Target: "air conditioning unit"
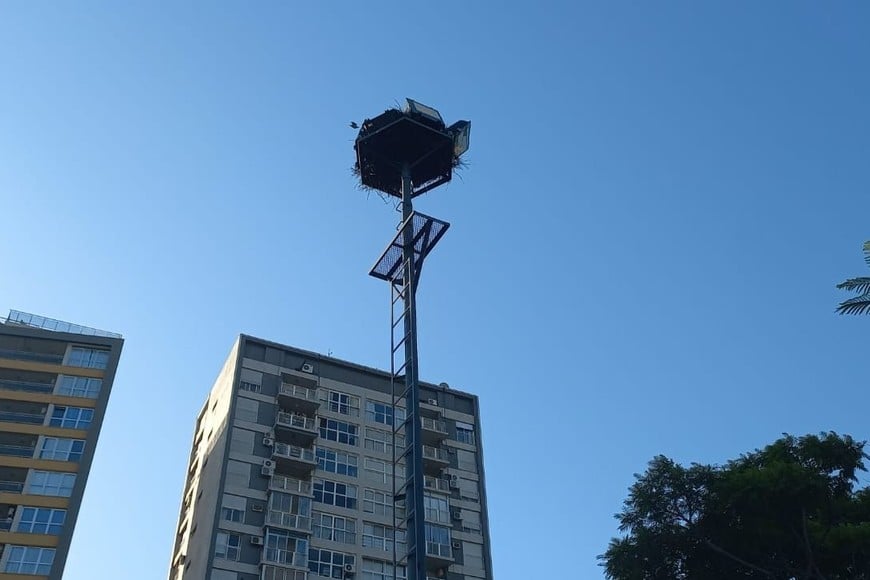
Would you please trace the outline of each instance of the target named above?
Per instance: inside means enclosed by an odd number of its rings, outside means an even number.
[[[274,475],[275,471],[274,467],[269,468],[270,467],[265,467],[265,466],[261,468],[261,474],[264,476],[270,477]]]
[[[313,374],[314,372],[314,365],[310,363],[303,363],[301,367],[301,371],[306,373]]]
[[[263,538],[258,536],[253,536],[250,538],[250,542],[252,545],[261,546],[263,545]]]
[[[462,520],[462,511],[460,510],[455,510],[452,512],[452,516],[454,520]]]
[[[262,441],[263,445],[268,446],[273,446],[275,442],[274,438],[267,436],[265,437],[264,437]]]
[[[454,475],[451,475],[449,481],[449,487],[452,489],[458,489],[459,487],[459,480],[458,476]]]
[[[269,459],[265,459],[263,462],[263,468],[267,468],[274,469],[275,467],[275,463],[274,461]]]
[[[438,400],[436,399],[428,399],[427,402],[430,405],[434,406],[438,406]]]
[[[355,574],[355,566],[352,564],[348,563],[344,565],[344,571],[345,575],[351,575]]]
[[[264,511],[264,506],[261,504],[253,504],[250,509],[254,512],[260,513]]]
[[[461,542],[459,541],[453,541],[452,544],[452,548],[455,549],[460,549],[461,547]]]

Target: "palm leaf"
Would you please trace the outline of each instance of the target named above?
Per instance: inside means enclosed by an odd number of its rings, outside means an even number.
[[[841,302],[838,306],[836,310],[839,314],[848,314],[853,315],[870,314],[870,292],[866,292],[860,296]]]
[[[870,241],[866,241],[863,246],[863,250],[865,255],[865,261],[870,267]]]
[[[844,281],[836,286],[837,288],[863,294],[869,292],[870,292],[870,277],[859,277]]]

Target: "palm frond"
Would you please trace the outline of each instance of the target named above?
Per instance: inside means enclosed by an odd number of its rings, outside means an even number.
[[[837,307],[836,311],[840,314],[858,315],[863,314],[870,314],[870,292],[866,292],[860,296],[841,302]]]
[[[836,288],[855,292],[863,294],[869,292],[870,292],[870,277],[860,277],[847,280],[837,285]]]
[[[863,250],[865,255],[865,261],[870,267],[870,241],[866,241],[863,246]]]

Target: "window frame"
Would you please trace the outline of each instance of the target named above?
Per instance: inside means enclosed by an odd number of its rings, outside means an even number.
[[[94,416],[94,409],[90,408],[61,405],[54,405],[49,421],[49,426],[70,429],[86,430],[91,426]],[[75,416],[74,420],[71,416]],[[57,414],[60,410],[60,415]]]
[[[312,478],[312,485],[314,502],[355,510],[359,503],[358,489],[356,485],[320,478]],[[327,497],[331,497],[333,501],[326,501]],[[339,498],[344,498],[340,502]]]
[[[238,561],[241,553],[241,534],[219,530],[216,535],[214,557],[231,561]],[[234,558],[230,556],[234,554]]]
[[[332,419],[327,417],[319,417],[318,432],[320,438],[326,440],[335,442],[351,446],[357,446],[359,439],[359,429],[358,425],[336,419]],[[346,426],[346,430],[341,429]]]

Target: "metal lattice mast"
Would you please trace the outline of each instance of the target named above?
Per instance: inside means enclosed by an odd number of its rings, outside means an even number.
[[[453,169],[469,145],[470,123],[462,120],[446,128],[438,111],[409,99],[407,109],[393,109],[363,123],[356,141],[357,169],[363,185],[401,198],[402,222],[399,231],[369,274],[389,282],[391,287],[391,371],[393,422],[392,428],[393,452],[393,511],[394,531],[399,529],[398,502],[404,502],[406,507],[405,524],[407,535],[407,580],[424,580],[427,576],[427,550],[424,499],[424,471],[422,446],[416,316],[416,290],[424,260],[449,227],[447,223],[414,211],[412,201],[415,197],[451,180]],[[405,459],[405,481],[400,490],[396,485],[397,465]],[[397,405],[401,399],[405,399],[406,415],[402,424],[396,424]],[[396,433],[403,428],[406,442],[403,453],[396,453]],[[398,562],[395,536],[393,546],[394,579]],[[401,323],[403,336],[396,341],[396,330]],[[394,312],[398,303],[403,310],[399,316]]]

